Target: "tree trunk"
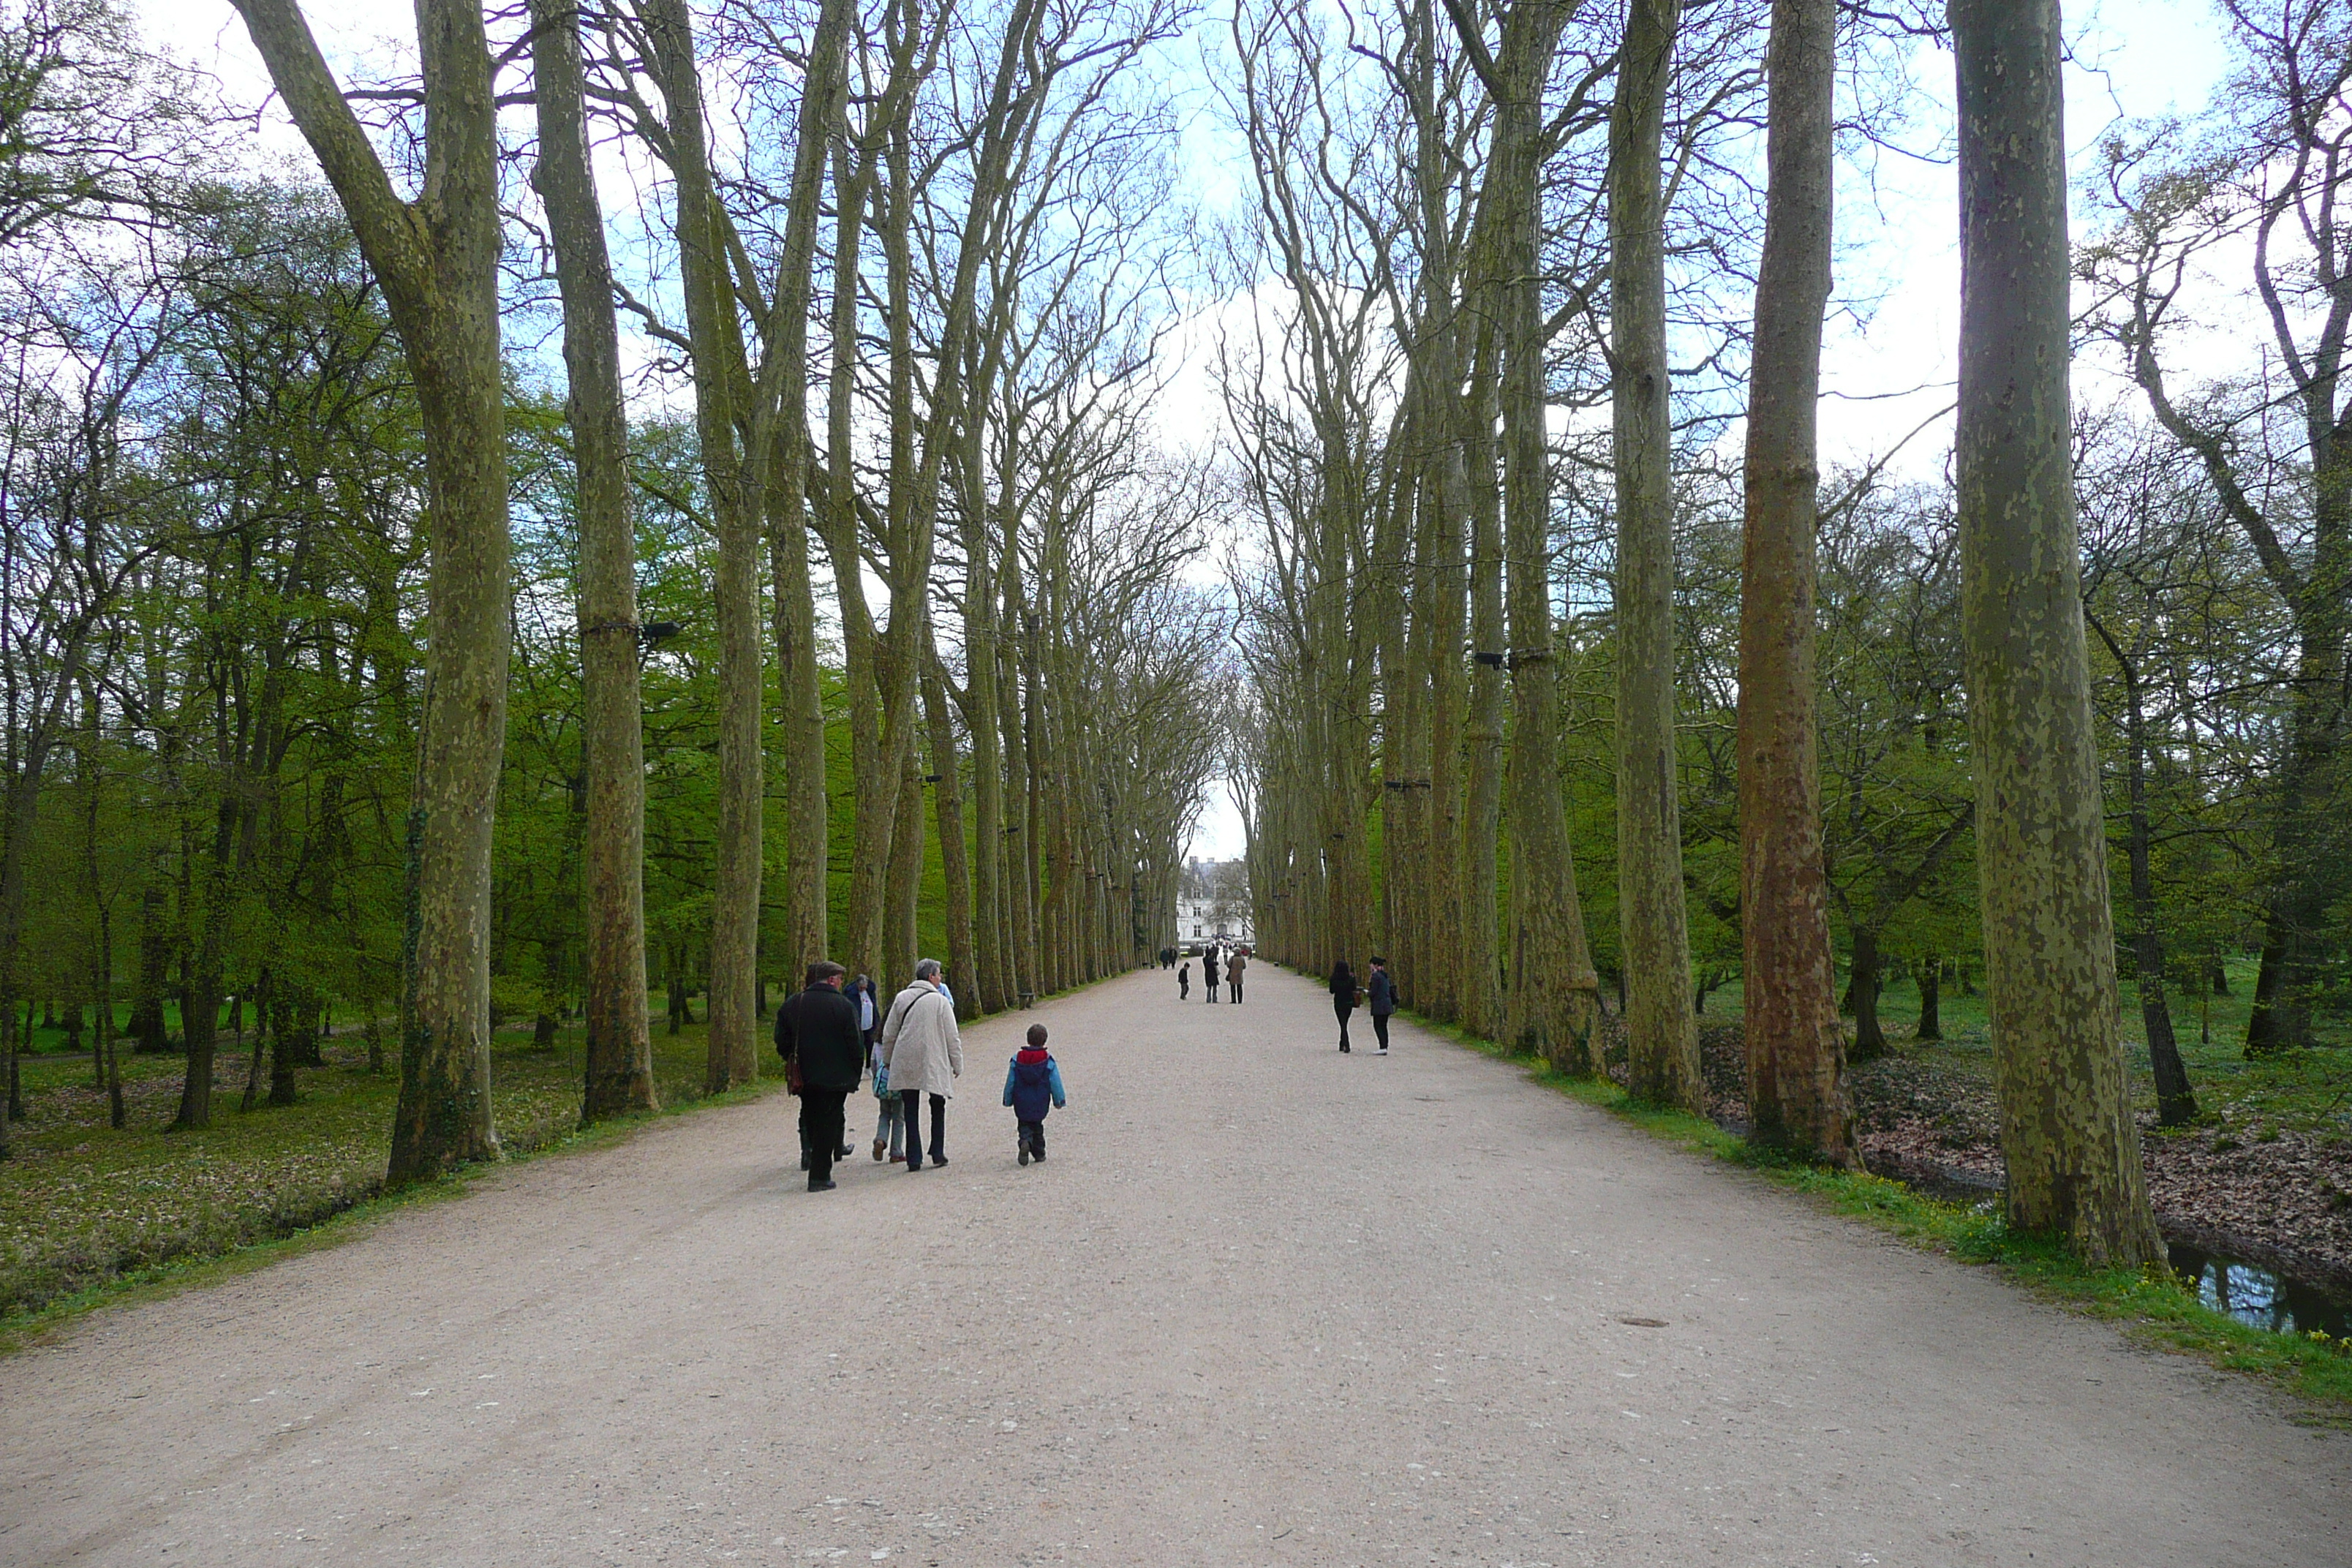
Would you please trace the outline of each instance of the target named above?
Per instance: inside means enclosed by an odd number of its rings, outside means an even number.
[[[1698,1113],[1704,1110],[1683,881],[1675,719],[1675,562],[1671,406],[1666,344],[1664,210],[1660,163],[1664,107],[1679,18],[1679,0],[1632,0],[1612,121],[1609,176],[1612,422],[1618,531],[1615,583],[1617,678],[1616,763],[1620,931],[1628,980],[1629,1089],[1636,1099]]]
[[[1550,593],[1549,500],[1541,274],[1542,92],[1570,8],[1555,0],[1518,0],[1506,17],[1499,69],[1504,87],[1496,108],[1492,174],[1501,209],[1494,289],[1500,319],[1505,515],[1512,692],[1509,778],[1513,904],[1522,912],[1514,928],[1506,1042],[1580,1073],[1597,1073],[1598,982],[1586,943],[1558,770],[1558,683]]]
[[[252,1054],[248,1062],[247,1076],[239,1104],[240,1114],[250,1113],[256,1107],[269,1036],[268,1012],[274,986],[271,971],[265,965],[257,974],[253,985],[255,1025]],[[232,1029],[242,1045],[241,1010],[244,997],[239,995],[237,1009],[232,1011]]]
[[[1887,1053],[1887,1044],[1878,1015],[1878,1004],[1883,987],[1881,962],[1875,930],[1858,925],[1853,932],[1853,964],[1850,981],[1850,993],[1856,1027],[1852,1060],[1859,1062],[1878,1059]]]
[[[890,994],[912,981],[918,953],[918,900],[924,867],[923,776],[911,755],[900,773],[885,890],[883,960]],[[968,979],[959,973],[950,979],[950,987]]]
[[[301,988],[281,984],[275,989],[267,1010],[257,1008],[257,1029],[262,1026],[264,1011],[271,1043],[269,1105],[289,1108],[298,1102],[296,1066],[306,1043],[302,1037],[310,1032],[315,1016]]]
[[[1460,1019],[1465,1028],[1475,1037],[1500,1040],[1504,1031],[1497,928],[1506,691],[1503,669],[1507,635],[1505,626],[1500,498],[1493,482],[1494,363],[1492,328],[1484,332],[1462,416],[1470,428],[1467,490],[1472,537],[1469,568],[1471,666],[1464,764],[1469,785],[1463,831]]]
[[[731,276],[709,156],[692,23],[683,0],[641,0],[656,74],[667,104],[682,289],[694,367],[696,425],[717,544],[712,586],[718,691],[716,864],[711,921],[706,1091],[716,1094],[756,1077],[756,988],[764,786],[761,741],[762,667],[757,560],[766,499],[766,422],[744,369]]]
[[[809,567],[809,462],[812,447],[807,416],[806,343],[825,162],[829,142],[841,132],[851,0],[826,0],[820,9],[799,117],[783,251],[778,265],[773,332],[765,352],[776,364],[777,413],[768,506],[787,827],[788,875],[783,910],[783,964],[788,985],[797,985],[808,964],[826,957],[829,910],[827,754],[814,592]]]
[[[610,262],[585,133],[577,0],[531,0],[540,156],[535,183],[546,207],[563,308],[564,350],[576,475],[583,680],[583,751],[587,786],[583,846],[586,940],[584,1082],[581,1122],[655,1108],[643,900],[644,776],[634,526],[625,416]]]
[[[2138,666],[2103,625],[2097,628],[2115,662],[2125,685],[2127,817],[2127,861],[2135,931],[2132,944],[2145,1032],[2157,1089],[2159,1123],[2167,1127],[2188,1125],[2198,1111],[2172,1026],[2165,986],[2165,955],[2151,865],[2152,832],[2147,798],[2146,764],[2149,743]]]
[[[1932,955],[1921,961],[1917,966],[1919,998],[1919,1012],[1915,1038],[1924,1041],[1941,1039],[1939,1006],[1942,963],[1941,958]]]
[[[142,891],[140,903],[139,964],[132,1010],[126,1032],[133,1041],[134,1055],[164,1054],[172,1048],[164,1008],[171,949],[167,891],[163,882],[163,871],[157,866]]]
[[[936,774],[936,815],[946,895],[947,957],[959,1016],[967,1020],[979,1017],[987,988],[974,953],[972,898],[964,827],[959,762],[945,680],[934,648],[924,650],[926,674],[924,689],[932,769]]]
[[[1756,1141],[1844,1165],[1855,1163],[1830,937],[1814,714],[1815,543],[1819,481],[1816,433],[1822,323],[1831,284],[1835,7],[1832,0],[1774,0],[1769,58],[1768,205],[1749,385],[1739,650],[1738,747],[1746,1080]]]
[[[985,1012],[1000,1011],[1013,1005],[1017,988],[1012,979],[1005,911],[1003,774],[993,637],[992,590],[987,563],[989,549],[984,519],[978,513],[982,485],[973,470],[966,485],[964,546],[967,559],[964,620],[968,733],[971,743],[974,815],[972,886],[979,1006]],[[976,451],[967,454],[967,469],[977,470],[981,458]]]
[[[2057,1234],[2089,1265],[2131,1268],[2164,1256],[2148,1200],[2125,1076],[2070,462],[2069,265],[2059,9],[2055,0],[1954,0],[1950,11],[1958,70],[1963,273],[1957,471],[1963,578],[1962,617],[1977,784],[1980,904],[2010,1223],[2021,1231]]]
[[[416,0],[427,135],[423,200],[401,201],[313,43],[295,0],[235,0],[283,101],[323,166],[380,280],[409,362],[423,419],[432,531],[427,614],[433,632],[418,803],[424,814],[414,1026],[407,1040],[387,1181],[395,1186],[498,1152],[488,1095],[490,840],[505,726],[509,596],[504,404],[496,271],[500,245],[494,86],[481,10],[473,0]]]

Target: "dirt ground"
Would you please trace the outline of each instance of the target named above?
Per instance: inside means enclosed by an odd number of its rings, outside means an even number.
[[[2269,1393],[2031,1301],[1988,1273],[1915,1252],[1736,1170],[1668,1149],[1492,1061],[1399,1024],[1393,1057],[1337,1054],[1326,1000],[1308,983],[1260,966],[1244,1006],[1176,1004],[1172,977],[1149,971],[973,1030],[945,1168],[908,1178],[858,1153],[832,1194],[803,1192],[784,1099],[662,1122],[621,1147],[521,1165],[462,1201],[400,1212],[362,1238],[211,1289],[100,1315],[0,1366],[0,1563],[619,1563],[1580,1564],[2325,1565],[2352,1562],[2352,1433],[2302,1428]],[[1073,1100],[1050,1123],[1050,1163],[1020,1170],[998,1089],[1019,1028],[1049,1024]]]

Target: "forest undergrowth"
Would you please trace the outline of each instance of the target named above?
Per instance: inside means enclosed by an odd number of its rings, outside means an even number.
[[[398,1081],[396,1070],[371,1073],[360,1040],[341,1036],[323,1043],[325,1066],[300,1069],[297,1104],[240,1110],[248,1058],[225,1050],[216,1069],[215,1124],[205,1131],[167,1133],[185,1066],[178,1055],[124,1058],[127,1130],[109,1130],[107,1096],[92,1087],[89,1058],[25,1058],[23,1070],[27,1120],[18,1124],[13,1160],[0,1169],[0,1335],[18,1328],[52,1303],[114,1282],[294,1235],[382,1195]],[[535,1047],[529,1027],[493,1036],[493,1109],[502,1147],[510,1158],[562,1145],[578,1132],[583,1042],[579,1028],[559,1030],[552,1048]],[[672,1036],[656,1027],[652,1040],[660,1105],[671,1111],[702,1103],[708,1026],[697,1023]]]
[[[2242,1049],[2253,965],[2231,965],[2230,994],[2181,1004],[2177,1026],[2200,1113],[2191,1125],[2169,1130],[2158,1125],[2153,1076],[2138,1026],[2137,997],[2125,990],[2126,1056],[2152,1202],[2168,1234],[2263,1262],[2340,1292],[2352,1290],[2352,1043],[2338,1027],[2319,1029],[2320,1046],[2249,1059]],[[1932,1183],[1938,1172],[1997,1188],[2003,1173],[1992,1085],[1992,1054],[1980,996],[1947,992],[1940,1002],[1942,1039],[1909,1039],[1907,1021],[1890,1029],[1887,1055],[1852,1065],[1849,1081],[1864,1161],[1878,1173]],[[1719,1124],[1744,1127],[1747,1121],[1737,991],[1700,1021],[1708,1115]],[[1891,1021],[1916,1016],[1916,994],[1907,982],[1886,992],[1881,1008]]]

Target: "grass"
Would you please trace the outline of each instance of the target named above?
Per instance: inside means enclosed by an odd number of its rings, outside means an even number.
[[[2352,1427],[2352,1341],[2274,1332],[2253,1327],[2205,1306],[2189,1283],[2162,1263],[2140,1271],[2087,1268],[2051,1239],[2012,1232],[1992,1207],[1948,1203],[1875,1175],[1811,1165],[1760,1148],[1700,1117],[1637,1102],[1614,1083],[1574,1077],[1551,1065],[1423,1018],[1424,1026],[1481,1054],[1519,1063],[1536,1081],[1604,1110],[1657,1138],[1739,1166],[1917,1246],[1970,1264],[1992,1266],[2045,1300],[2085,1314],[2116,1321],[2140,1342],[2200,1358],[2218,1367],[2263,1377],[2316,1405],[2307,1423]],[[1947,1004],[1946,1028],[1952,1031],[1952,1008]]]
[[[2199,1103],[2200,1122],[2246,1128],[2251,1137],[2285,1131],[2352,1141],[2352,1019],[2324,1015],[2315,1021],[2316,1047],[2257,1059],[2248,1059],[2242,1050],[2257,965],[2252,959],[2231,959],[2227,964],[2229,995],[2169,996],[2177,1041]],[[1892,1053],[1907,1061],[1981,1080],[1989,1102],[1992,1078],[1991,1048],[1983,997],[1947,984],[1940,995],[1941,1040],[1915,1040],[1918,997],[1914,983],[1906,979],[1890,983],[1880,999],[1879,1015]],[[2136,1107],[2153,1113],[2156,1100],[2137,986],[2127,979],[2121,986],[2121,1024]],[[1738,1021],[1742,1000],[1736,981],[1710,994],[1701,1022]]]
[[[356,1233],[358,1223],[397,1206],[462,1192],[476,1171],[387,1196],[382,1192],[397,1073],[371,1074],[357,1041],[328,1041],[326,1067],[302,1069],[296,1106],[238,1110],[247,1058],[225,1048],[216,1076],[212,1127],[200,1132],[168,1133],[185,1066],[180,1057],[122,1058],[129,1125],[119,1132],[109,1126],[106,1097],[92,1087],[89,1061],[23,1059],[27,1120],[16,1125],[16,1157],[0,1167],[0,1351],[102,1302],[200,1283]],[[599,1142],[625,1131],[631,1118],[583,1133],[576,1127],[583,1049],[580,1030],[560,1032],[553,1049],[533,1049],[528,1030],[493,1037],[493,1114],[505,1152],[513,1158]],[[702,1094],[707,1028],[664,1034],[657,1012],[654,1039],[657,1090],[665,1111],[710,1103]],[[744,1099],[781,1086],[778,1079],[722,1098]]]

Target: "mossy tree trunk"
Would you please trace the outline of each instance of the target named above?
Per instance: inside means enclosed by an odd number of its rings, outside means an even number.
[[[1491,290],[1498,319],[1504,521],[1512,706],[1508,778],[1513,930],[1504,1039],[1581,1073],[1600,1070],[1594,1036],[1599,1016],[1598,983],[1588,950],[1570,847],[1559,766],[1558,681],[1549,572],[1550,501],[1544,364],[1547,336],[1541,299],[1542,173],[1546,145],[1543,92],[1571,5],[1560,0],[1518,0],[1505,16],[1490,87],[1496,101],[1489,196],[1497,212]]]
[[[2057,1235],[2091,1265],[2132,1268],[2164,1256],[2146,1189],[2124,1071],[2103,815],[2090,696],[2070,447],[2068,231],[2059,9],[2056,0],[1954,0],[1950,12],[1958,70],[1963,268],[1957,467],[1963,580],[1963,627],[1979,805],[1977,827],[1989,1004],[2011,1224],[2022,1230]]]
[[[1660,160],[1664,119],[1679,17],[1679,0],[1633,0],[1628,14],[1612,122],[1609,175],[1612,425],[1618,526],[1615,584],[1617,662],[1616,779],[1619,923],[1626,972],[1630,1090],[1636,1098],[1696,1112],[1703,1109],[1683,876],[1675,721],[1675,561],[1671,405],[1666,343],[1664,205]]]
[[[500,242],[493,72],[480,8],[470,0],[416,0],[425,124],[425,168],[417,201],[401,199],[319,52],[296,0],[235,0],[279,94],[343,204],[406,351],[423,418],[431,534],[428,610],[432,639],[417,802],[422,816],[413,1022],[403,1049],[403,1080],[387,1180],[396,1185],[498,1152],[489,1099],[490,839],[505,727],[509,595],[504,404],[496,271]]]
[[[613,278],[585,131],[578,0],[531,0],[540,156],[534,182],[545,205],[562,304],[570,423],[576,471],[585,816],[583,847],[586,907],[585,1043],[582,1122],[654,1108],[643,894],[644,775],[633,510]]]

